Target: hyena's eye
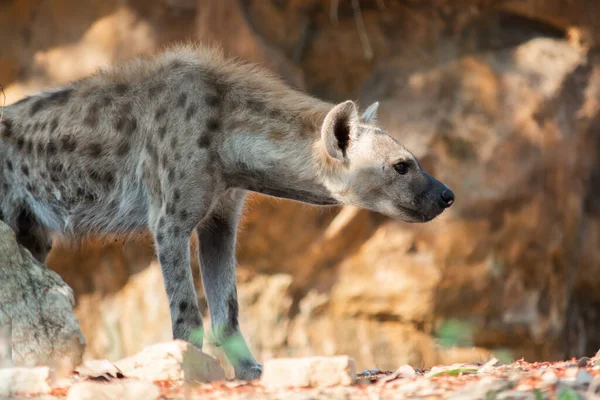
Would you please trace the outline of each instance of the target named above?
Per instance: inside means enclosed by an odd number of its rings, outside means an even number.
[[[401,175],[405,175],[409,170],[409,166],[408,163],[404,162],[400,162],[394,165],[394,169]]]

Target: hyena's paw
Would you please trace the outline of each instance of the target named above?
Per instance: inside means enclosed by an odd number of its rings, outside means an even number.
[[[251,362],[241,362],[239,366],[235,370],[235,379],[240,380],[245,380],[250,381],[259,379],[262,373],[262,365],[261,365],[253,361]]]

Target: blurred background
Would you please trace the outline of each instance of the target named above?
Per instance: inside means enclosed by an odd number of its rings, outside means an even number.
[[[358,368],[392,369],[406,362],[418,368],[451,362],[484,360],[493,354],[502,359],[550,360],[594,355],[600,344],[600,1],[579,0],[0,0],[0,78],[9,104],[30,93],[92,74],[96,69],[141,54],[151,54],[172,43],[188,40],[219,44],[230,54],[268,66],[293,86],[330,101],[357,100],[363,108],[380,100],[380,125],[415,153],[426,170],[455,190],[458,202],[438,219],[423,225],[410,225],[354,208],[318,208],[259,195],[250,196],[238,238],[240,317],[241,327],[260,362],[270,357],[345,354],[355,357]],[[77,316],[87,341],[86,357],[114,360],[134,353],[150,344],[171,339],[171,328],[162,277],[148,235],[130,238],[90,238],[75,246],[57,243],[48,262],[76,292]],[[197,261],[193,267],[200,288]]]

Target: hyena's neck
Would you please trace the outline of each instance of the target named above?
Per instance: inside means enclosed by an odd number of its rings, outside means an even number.
[[[266,101],[260,117],[248,109],[241,110],[232,117],[233,128],[224,143],[225,163],[224,167],[229,178],[229,185],[281,198],[289,199],[317,205],[333,205],[338,204],[327,184],[327,180],[334,171],[334,166],[329,165],[321,141],[320,129],[325,116],[334,105],[291,91],[288,98]]]

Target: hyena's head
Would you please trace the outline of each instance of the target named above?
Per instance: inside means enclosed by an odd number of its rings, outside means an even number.
[[[454,194],[447,186],[424,171],[412,153],[376,125],[376,115],[378,103],[373,104],[360,117],[355,102],[347,101],[334,107],[327,115],[323,123],[321,133],[326,152],[338,166],[336,179],[336,184],[332,186],[333,195],[340,203],[355,205],[376,211],[393,218],[409,222],[425,222],[433,219],[454,203]]]

